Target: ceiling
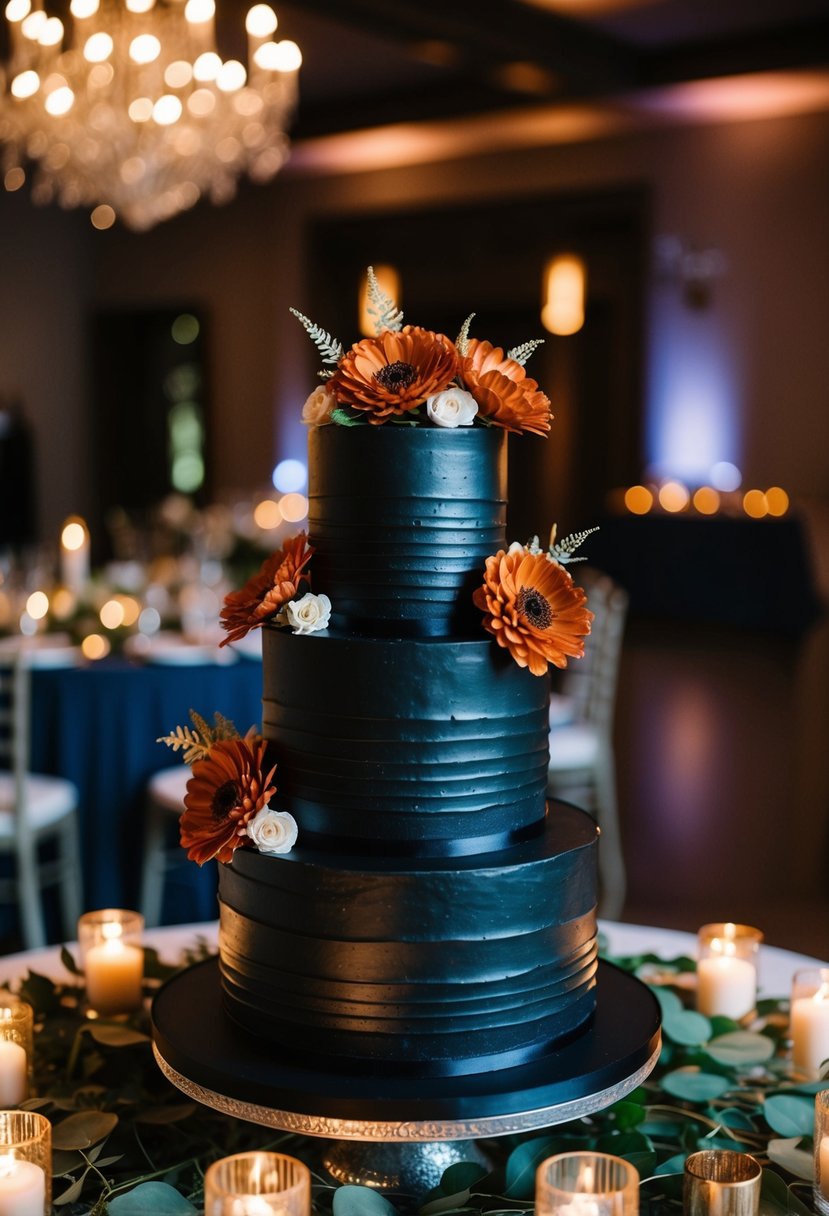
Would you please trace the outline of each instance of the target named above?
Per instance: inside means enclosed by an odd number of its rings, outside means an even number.
[[[295,142],[385,126],[519,114],[531,108],[599,103],[613,98],[660,96],[673,87],[724,77],[744,78],[817,71],[829,79],[829,0],[274,0],[280,20],[279,36],[295,39],[303,51],[299,108],[293,134]]]

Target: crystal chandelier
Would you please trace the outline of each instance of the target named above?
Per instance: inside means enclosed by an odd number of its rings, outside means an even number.
[[[9,0],[5,10],[10,32],[10,60],[0,68],[0,159],[6,190],[19,189],[32,165],[32,199],[38,203],[58,202],[62,207],[92,207],[92,224],[103,229],[118,220],[134,230],[145,230],[206,198],[217,204],[230,200],[243,173],[259,183],[275,176],[287,157],[286,126],[294,109],[301,54],[295,42],[273,40],[278,18],[269,6],[257,3],[247,14],[248,69],[237,59],[222,60],[215,47],[215,0],[71,0],[68,37],[62,21],[28,0]]]

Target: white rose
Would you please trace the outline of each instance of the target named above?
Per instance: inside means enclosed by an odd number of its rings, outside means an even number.
[[[272,855],[287,854],[296,842],[298,834],[298,826],[293,817],[287,812],[277,812],[266,807],[258,812],[247,825],[247,833],[260,853]]]
[[[304,424],[311,426],[322,426],[331,422],[331,414],[337,404],[335,396],[326,383],[316,388],[309,396],[303,405],[301,419]]]
[[[471,394],[464,390],[453,387],[428,398],[426,402],[427,414],[431,421],[440,427],[451,428],[471,425],[478,410],[478,406]]]
[[[318,595],[308,592],[300,600],[288,602],[281,611],[279,617],[280,623],[289,625],[295,634],[307,634],[327,628],[330,619],[331,607],[330,599],[325,595]]]

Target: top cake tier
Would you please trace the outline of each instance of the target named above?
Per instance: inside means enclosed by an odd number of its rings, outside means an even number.
[[[451,429],[387,425],[383,427],[330,425],[312,429],[309,435],[309,535],[314,549],[313,588],[331,598],[333,626],[364,635],[423,637],[477,635],[479,615],[472,605],[472,591],[481,582],[486,558],[506,546],[506,434],[501,429],[481,427]]]

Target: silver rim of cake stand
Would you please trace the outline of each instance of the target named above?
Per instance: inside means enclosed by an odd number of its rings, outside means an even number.
[[[198,1102],[233,1117],[297,1134],[315,1137],[361,1141],[412,1142],[463,1139],[483,1139],[551,1126],[590,1114],[611,1105],[624,1097],[645,1080],[655,1066],[660,1053],[659,1045],[643,1066],[614,1085],[573,1100],[528,1111],[464,1120],[434,1120],[391,1122],[331,1118],[326,1116],[295,1113],[239,1100],[208,1089],[183,1076],[164,1059],[157,1045],[152,1044],[156,1059],[162,1072],[173,1085]]]

